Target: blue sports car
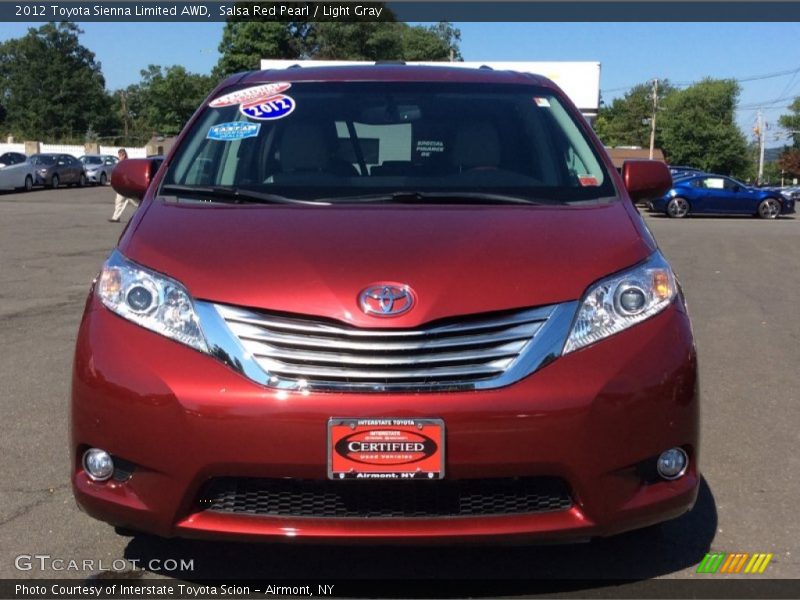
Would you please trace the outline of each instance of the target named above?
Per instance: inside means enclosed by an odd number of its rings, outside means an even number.
[[[729,214],[756,215],[765,219],[776,219],[779,215],[794,214],[796,201],[773,190],[750,187],[730,177],[703,173],[681,178],[673,182],[673,187],[662,197],[649,203],[650,211],[662,212],[673,218],[681,218],[691,214]]]

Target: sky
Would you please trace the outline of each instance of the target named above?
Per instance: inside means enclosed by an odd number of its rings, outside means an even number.
[[[743,82],[737,121],[750,138],[759,106],[764,106],[764,118],[770,125],[767,146],[782,145],[777,120],[794,97],[800,95],[800,23],[577,23],[454,23],[462,32],[461,52],[466,61],[599,61],[601,65],[601,91],[604,102],[609,103],[633,85],[657,78],[679,83],[689,83],[707,77],[746,79],[795,70],[789,74]],[[217,61],[223,23],[82,23],[82,43],[94,52],[102,65],[108,89],[117,89],[138,81],[140,70],[151,64],[167,65],[180,64],[194,72],[208,73]],[[28,28],[39,24],[0,23],[0,41],[24,35]]]

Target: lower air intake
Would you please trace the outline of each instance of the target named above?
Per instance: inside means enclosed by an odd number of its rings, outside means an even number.
[[[537,513],[565,510],[571,507],[572,501],[566,483],[559,478],[537,477],[532,478],[421,482],[353,482],[233,478],[219,478],[211,480],[200,494],[199,509],[225,513],[304,518],[427,518],[493,516]]]

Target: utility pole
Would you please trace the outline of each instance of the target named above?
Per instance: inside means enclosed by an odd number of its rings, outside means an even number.
[[[127,99],[127,95],[125,90],[121,90],[120,94],[121,108],[122,117],[123,117],[124,135],[127,144],[128,132],[128,120]]]
[[[766,140],[765,131],[766,125],[763,120],[763,114],[760,108],[757,117],[756,133],[759,147],[759,157],[758,168],[757,185],[762,185],[763,181],[764,156],[765,154],[765,138]]]
[[[656,115],[658,107],[658,80],[657,78],[653,80],[653,109],[651,121],[650,143],[649,152],[649,159],[653,161],[654,155],[654,150],[656,126]]]

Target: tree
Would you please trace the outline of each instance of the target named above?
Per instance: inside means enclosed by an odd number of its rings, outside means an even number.
[[[441,22],[436,25],[427,27],[416,26],[407,28],[404,32],[403,39],[403,55],[405,60],[414,61],[430,61],[434,60],[443,61],[449,60],[458,61],[464,60],[460,51],[461,31],[448,22]]]
[[[777,162],[780,169],[790,176],[794,178],[800,177],[800,150],[793,148],[787,148],[781,155]]]
[[[788,131],[793,141],[792,146],[796,149],[800,149],[800,97],[796,97],[792,104],[788,107],[791,113],[782,115],[779,118],[779,125]]]
[[[19,138],[82,141],[86,130],[104,132],[117,126],[110,111],[111,101],[106,91],[100,64],[90,50],[80,44],[79,37],[83,32],[72,22],[47,23],[37,29],[31,28],[26,35],[0,44],[0,102],[7,111],[4,128]]]
[[[191,73],[181,66],[167,66],[149,65],[147,69],[141,71],[141,82],[117,93],[116,98],[118,104],[117,109],[123,120],[131,124],[131,132],[147,138],[154,133],[169,135],[178,133],[213,87],[213,81],[210,76]]]
[[[651,127],[650,122],[653,112],[653,86],[649,83],[643,83],[632,88],[621,98],[615,99],[610,106],[604,106],[600,108],[595,124],[595,129],[598,135],[605,145],[610,147],[619,146],[634,146],[649,147]],[[659,96],[658,105],[662,107],[666,99],[674,90],[667,80],[659,81]],[[661,147],[661,141],[660,128],[656,128],[656,147]]]
[[[435,61],[460,60],[460,30],[445,22],[432,26],[414,26],[392,21],[393,17],[387,12],[386,20],[378,22],[370,21],[351,22],[323,21],[310,23],[288,22],[247,22],[229,21],[225,26],[219,49],[221,55],[213,74],[218,78],[240,71],[257,69],[261,59],[300,59],[359,60],[369,61],[386,60]]]
[[[660,115],[662,147],[670,163],[697,167],[709,172],[738,175],[748,169],[748,155],[746,139],[735,121],[735,111],[739,93],[739,84],[733,80],[716,80],[708,78],[683,90],[677,91],[667,96],[664,105],[664,112]]]
[[[311,24],[298,23],[265,22],[249,21],[228,21],[224,27],[222,39],[219,45],[220,58],[212,74],[217,80],[237,72],[258,69],[262,58],[289,59],[302,57],[307,40],[311,34]]]

